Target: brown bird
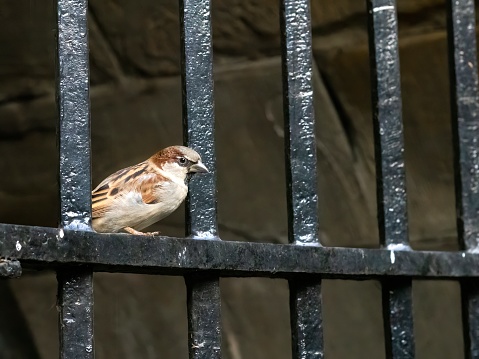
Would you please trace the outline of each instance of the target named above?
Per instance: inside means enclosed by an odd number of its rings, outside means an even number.
[[[92,192],[92,226],[95,231],[100,232],[115,233],[123,230],[132,234],[151,235],[159,232],[145,233],[139,231],[166,217],[179,207],[186,197],[188,191],[187,182],[188,175],[197,172],[209,172],[201,161],[201,156],[195,151],[185,146],[172,146],[161,150],[145,161],[138,164],[118,171],[103,180]]]

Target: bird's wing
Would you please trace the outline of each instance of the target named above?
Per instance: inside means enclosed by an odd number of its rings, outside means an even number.
[[[145,204],[156,203],[156,199],[154,195],[155,184],[159,182],[162,176],[152,170],[147,161],[141,163],[118,171],[114,173],[101,182],[92,192],[92,217],[96,218],[100,217],[109,209],[116,199],[130,192],[135,191],[141,194],[143,200]]]
[[[156,195],[158,188],[162,185],[160,185],[162,177],[160,174],[155,176],[151,176],[148,178],[144,178],[139,184],[141,196],[144,203],[149,204],[154,204],[158,203],[158,199]]]

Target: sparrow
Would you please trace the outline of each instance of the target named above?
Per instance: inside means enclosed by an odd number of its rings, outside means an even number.
[[[138,235],[149,235],[158,234],[158,232],[141,232],[141,230],[164,218],[176,210],[186,197],[188,190],[187,181],[193,173],[209,172],[207,168],[201,161],[200,155],[192,149],[184,146],[170,146],[159,151],[145,161],[127,168],[122,169],[114,173],[101,182],[92,192],[92,228],[98,232],[114,233],[122,231]]]

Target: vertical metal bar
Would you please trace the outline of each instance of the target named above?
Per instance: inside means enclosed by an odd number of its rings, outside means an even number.
[[[396,8],[395,0],[368,0],[370,35],[370,52],[372,75],[372,94],[374,117],[375,150],[377,179],[377,200],[380,236],[382,243],[388,246],[393,245],[408,245],[406,189],[403,151],[404,153],[401,101]]]
[[[312,72],[311,31],[310,6],[308,0],[283,0],[281,8],[283,87],[284,94],[283,101],[285,125],[286,167],[288,198],[289,237],[291,241],[300,244],[319,244],[317,179],[316,160],[316,147],[314,127]]]
[[[371,77],[376,164],[378,221],[381,244],[391,250],[394,257],[394,250],[409,250],[407,212],[406,185],[404,163],[404,151],[400,78],[396,0],[367,0],[369,27],[369,35],[371,70]],[[412,311],[412,290],[410,277],[403,279],[385,279],[382,284],[386,340],[386,357],[391,358],[412,358],[415,354]]]
[[[60,242],[62,229],[91,231],[90,135],[89,102],[89,70],[87,12],[88,0],[57,0],[57,100],[59,115],[59,128],[58,132],[59,152],[60,223]],[[58,304],[60,308],[60,357],[65,359],[94,358],[93,343],[93,295],[92,272],[86,268],[82,270],[60,270],[57,275],[59,286]]]
[[[218,277],[214,277],[198,274],[185,277],[187,288],[188,329],[189,334],[188,338],[189,354],[189,359],[214,359],[221,358],[221,331],[220,294]]]
[[[292,342],[292,351],[294,359],[319,359],[324,357],[323,340],[322,312],[321,282],[319,279],[289,280]]]
[[[76,270],[68,271],[62,270],[57,273],[58,285],[58,304],[60,308],[60,358],[65,359],[72,359],[77,358],[94,359],[93,334],[93,293],[92,272],[87,270]]]
[[[476,280],[462,280],[461,283],[462,318],[463,324],[464,348],[465,358],[470,359],[479,359],[479,282]]]
[[[475,9],[473,0],[449,0],[449,43],[451,86],[451,104],[454,138],[456,175],[456,192],[458,229],[463,247],[468,250],[479,249],[479,114],[479,96],[476,45]]]
[[[199,152],[210,173],[199,176],[193,176],[189,184],[189,192],[186,202],[186,212],[187,234],[195,238],[217,239],[216,194],[216,165],[214,139],[213,63],[210,0],[181,0],[180,5],[182,60],[183,118],[185,144]],[[212,359],[221,358],[220,296],[219,278],[199,274],[186,277],[189,337],[189,358],[194,359]]]
[[[415,345],[413,327],[411,278],[395,278],[382,282],[383,310],[383,316],[385,319],[385,332],[386,358],[415,358]]]
[[[319,245],[318,206],[316,158],[316,147],[314,125],[312,72],[312,48],[310,6],[309,0],[281,0],[282,59],[283,69],[283,101],[285,125],[285,142],[289,236],[289,241],[297,245]],[[297,359],[302,358],[324,358],[323,344],[321,298],[321,279],[296,278],[289,281],[293,357]]]
[[[476,252],[479,248],[479,101],[479,95],[476,42],[475,5],[473,0],[448,0],[448,23],[449,63],[451,83],[451,102],[455,165],[455,179],[458,236],[463,249]],[[469,281],[462,281],[461,286],[463,304],[462,309],[463,313],[465,352],[468,358],[479,358],[479,284],[476,279]]]

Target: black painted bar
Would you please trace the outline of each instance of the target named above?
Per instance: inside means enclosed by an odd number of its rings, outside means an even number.
[[[292,334],[293,358],[302,358],[306,359],[313,358],[324,358],[323,341],[322,308],[321,287],[321,280],[317,278],[309,279],[296,278],[289,281],[290,295],[291,328]]]
[[[57,272],[57,278],[59,283],[58,292],[58,304],[60,308],[60,358],[94,358],[93,337],[93,284],[91,271],[80,270],[76,269],[68,270],[63,269]]]
[[[414,337],[413,324],[411,283],[411,278],[389,278],[382,282],[383,308],[383,316],[385,319],[385,339],[387,358],[415,358],[414,347],[414,342],[408,343]]]
[[[212,40],[210,10],[210,0],[184,0],[180,2],[182,58],[183,119],[185,145],[197,150],[200,154],[203,161],[210,171],[209,173],[195,176],[190,180],[187,202],[187,234],[200,238],[208,238],[217,236],[216,195],[216,165],[214,138],[213,64]]]
[[[382,244],[387,246],[396,245],[408,245],[406,187],[405,183],[403,130],[402,121],[400,78],[396,9],[395,0],[368,0],[371,70],[371,81],[374,118],[375,152],[377,179],[377,197],[380,237]]]
[[[407,214],[406,182],[404,164],[404,150],[398,40],[396,0],[367,0],[369,20],[369,33],[371,68],[371,78],[374,125],[378,220],[381,244],[390,249],[409,250]],[[415,346],[412,315],[412,279],[403,279],[399,281],[383,281],[382,287],[385,328],[386,356],[390,358],[414,358]]]
[[[89,64],[87,14],[88,0],[58,0],[57,5],[57,100],[59,115],[58,141],[59,145],[60,229],[61,234],[65,230],[91,231],[90,135],[89,106]],[[60,357],[64,359],[94,358],[93,337],[93,294],[92,273],[90,269],[62,270],[57,273],[59,286],[58,303],[60,311],[59,319],[60,325]],[[62,240],[62,234],[58,237],[59,245]]]
[[[296,275],[311,274],[329,278],[370,279],[386,276],[438,279],[467,277],[474,278],[479,277],[479,253],[460,252],[404,251],[376,249],[344,248],[244,242],[183,238],[137,236],[126,234],[101,234],[93,232],[82,232],[53,228],[0,224],[0,258],[18,259],[24,268],[56,268],[60,266],[91,266],[94,271],[100,271],[180,275],[201,271],[215,273],[221,276],[291,278]]]
[[[316,161],[316,147],[314,125],[312,70],[312,50],[310,4],[310,0],[282,0],[281,6],[282,61],[283,69],[283,99],[285,131],[285,146],[287,193],[289,242],[298,246],[311,245],[319,246],[317,178]],[[292,342],[293,358],[324,358],[323,346],[321,300],[321,278],[306,281],[299,278],[289,281]]]
[[[195,238],[217,239],[216,194],[216,167],[214,137],[213,63],[210,0],[181,0],[180,5],[182,63],[183,115],[184,141],[186,145],[198,151],[210,172],[192,177],[189,184],[189,192],[186,202],[186,218],[187,228],[186,235]],[[189,341],[189,359],[221,359],[221,330],[219,278],[206,274],[185,277],[187,288]]]
[[[465,358],[470,359],[475,359],[479,358],[479,280],[476,278],[472,280],[465,279],[461,280],[461,290],[462,312],[464,347]]]
[[[189,333],[188,340],[190,358],[221,358],[221,328],[219,323],[221,322],[221,316],[219,303],[221,301],[217,275],[193,274],[185,277],[187,288],[188,322]]]
[[[10,260],[0,259],[0,277],[15,278],[20,277],[22,273],[21,263],[17,260]]]
[[[462,248],[475,253],[479,248],[479,93],[477,64],[476,43],[475,5],[473,0],[462,0],[458,1],[448,0],[448,31],[450,66],[451,104],[455,165],[455,178],[458,237]],[[465,351],[467,358],[479,358],[479,285],[477,281],[461,281],[461,287]]]
[[[315,126],[313,104],[311,31],[310,8],[309,1],[305,0],[282,0],[281,17],[282,47],[283,81],[284,96],[283,101],[285,125],[286,172],[287,180],[288,221],[292,225],[288,227],[290,241],[300,244],[309,244],[318,245],[318,205],[317,184]]]
[[[479,96],[476,45],[475,9],[473,0],[449,1],[449,42],[451,89],[451,105],[454,137],[456,180],[456,197],[458,211],[457,216],[459,234],[464,248],[471,250],[479,249],[479,113]]]

